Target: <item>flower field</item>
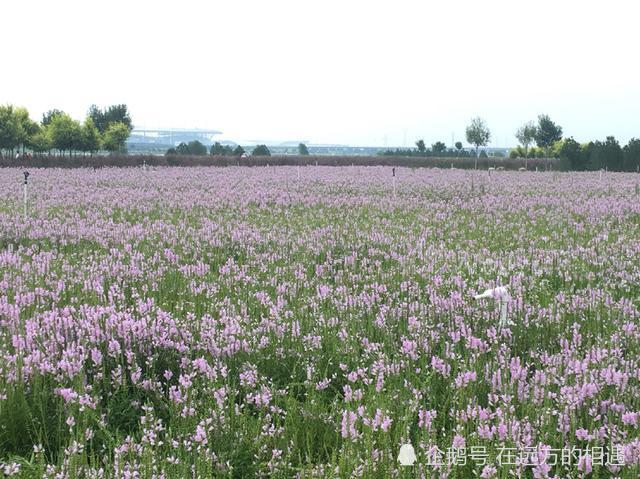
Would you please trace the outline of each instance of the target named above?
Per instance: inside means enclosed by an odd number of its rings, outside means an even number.
[[[240,478],[244,477],[607,478],[640,477],[640,175],[629,173],[547,173],[396,168],[395,193],[390,167],[275,167],[31,170],[27,220],[23,216],[21,170],[0,168],[0,474],[26,478]],[[497,285],[509,288],[508,325],[500,329],[500,303],[492,299],[475,300],[473,296]],[[412,444],[416,464],[402,467],[397,460],[401,445]]]

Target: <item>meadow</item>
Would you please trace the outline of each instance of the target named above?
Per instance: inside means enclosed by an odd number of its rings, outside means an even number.
[[[365,478],[411,477],[432,478],[637,478],[640,474],[640,175],[632,173],[575,173],[480,171],[396,168],[395,190],[390,167],[246,167],[55,169],[31,169],[27,219],[23,217],[21,169],[0,168],[0,475],[24,478],[240,478],[244,477]],[[509,288],[508,327],[499,328],[499,302],[472,298],[495,285]],[[413,466],[401,466],[396,458],[403,444],[411,444],[417,457]]]

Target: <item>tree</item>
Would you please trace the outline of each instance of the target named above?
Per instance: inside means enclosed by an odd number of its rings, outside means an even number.
[[[254,149],[252,153],[253,156],[271,156],[270,150],[268,149],[266,145],[257,145]]]
[[[640,139],[632,138],[624,148],[623,151],[624,158],[623,161],[624,171],[637,171],[640,167]]]
[[[36,153],[42,153],[48,151],[52,148],[52,144],[49,133],[49,128],[44,126],[40,126],[35,134],[31,137],[30,142],[30,146],[32,150]]]
[[[19,145],[24,133],[18,117],[15,113],[14,109],[12,105],[7,105],[3,106],[0,106],[0,150],[10,150],[12,154],[14,150]]]
[[[455,147],[457,151],[458,154],[458,156],[461,151],[463,147],[463,146],[462,142],[458,141],[456,142],[455,143]]]
[[[52,119],[56,116],[65,113],[60,110],[56,109],[52,109],[43,114],[43,116],[41,122],[42,126],[47,126],[51,123]]]
[[[52,118],[48,128],[50,135],[52,146],[62,152],[67,151],[71,154],[72,150],[78,147],[82,141],[82,129],[80,123],[72,119],[69,115],[63,113],[52,117]]]
[[[426,153],[426,146],[424,140],[420,139],[415,143],[419,153],[422,154]]]
[[[431,148],[434,155],[442,154],[442,153],[446,152],[447,148],[445,144],[440,141],[435,142],[437,143],[432,144]]]
[[[207,155],[207,147],[197,140],[194,140],[189,142],[188,146],[189,154],[199,156]]]
[[[538,147],[543,149],[548,153],[552,145],[556,142],[562,139],[563,132],[561,127],[557,125],[545,114],[538,115],[538,125],[535,133],[534,138]]]
[[[526,159],[528,151],[529,146],[535,141],[536,129],[535,125],[531,122],[527,122],[516,131],[515,136],[518,141],[524,148],[524,155]]]
[[[582,149],[579,143],[571,137],[562,141],[559,149],[560,169],[567,171],[572,170],[582,170],[586,168],[586,166],[583,162],[583,158]]]
[[[623,151],[618,142],[613,136],[608,136],[604,142],[598,141],[595,142],[591,153],[590,164],[591,162],[591,169],[596,170],[604,168],[615,171],[620,171],[622,170],[624,158]]]
[[[94,103],[89,109],[88,115],[93,121],[98,130],[101,134],[105,133],[110,125],[116,123],[121,123],[125,125],[129,131],[132,131],[133,127],[127,106],[124,104],[112,105],[104,109],[105,110],[98,108]]]
[[[226,151],[225,151],[224,147],[220,143],[216,141],[211,147],[210,153],[215,156],[220,156],[224,155]]]
[[[93,121],[90,117],[87,117],[84,124],[82,128],[82,151],[88,151],[92,154],[100,149],[101,138],[98,130]]]
[[[244,148],[242,146],[238,145],[237,145],[235,149],[233,151],[233,155],[238,156],[242,156],[245,152]]]
[[[490,131],[484,120],[480,116],[472,119],[470,124],[466,127],[466,136],[467,142],[475,146],[476,158],[474,168],[477,169],[477,160],[479,147],[487,145],[490,139],[491,135]]]
[[[304,143],[300,143],[298,146],[298,151],[299,155],[303,156],[307,156],[309,155],[309,151],[307,147]]]
[[[130,131],[127,125],[119,122],[109,124],[104,134],[103,143],[104,149],[111,152],[121,152],[125,151],[125,145],[130,133]]]

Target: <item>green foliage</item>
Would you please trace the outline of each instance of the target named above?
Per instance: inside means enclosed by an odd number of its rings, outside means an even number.
[[[233,151],[233,155],[238,156],[242,156],[245,152],[244,148],[242,146],[238,145]]]
[[[458,141],[456,143],[455,141],[455,146],[456,150],[461,151],[463,147],[463,146],[462,142]]]
[[[637,171],[640,167],[640,139],[632,138],[624,148],[623,153],[624,158],[623,161],[623,166],[625,171]]]
[[[173,154],[185,155],[202,156],[207,155],[207,148],[202,143],[197,140],[193,140],[188,143],[181,142],[175,149],[169,149],[176,152]],[[168,150],[167,154],[171,154]]]
[[[125,151],[126,140],[128,139],[130,132],[129,127],[123,123],[116,122],[109,124],[104,134],[103,143],[104,149],[111,152],[121,152]]]
[[[211,147],[210,152],[211,155],[218,156],[225,156],[232,155],[233,153],[231,146],[227,145],[223,145],[219,142],[215,142]]]
[[[254,149],[252,153],[253,156],[271,156],[271,154],[267,146],[265,145],[257,145]]]
[[[515,136],[524,149],[524,156],[526,158],[529,146],[535,141],[535,136],[537,130],[533,122],[527,122],[516,131]]]
[[[304,143],[300,143],[298,146],[298,151],[299,155],[304,156],[305,156],[309,155],[309,151],[307,147]]]
[[[424,140],[421,139],[415,142],[418,152],[422,153],[426,152],[426,146]]]
[[[62,152],[66,151],[70,152],[75,149],[79,149],[82,142],[82,128],[79,122],[73,119],[68,115],[63,113],[53,117],[48,127],[48,130],[50,135],[52,146]]]
[[[556,143],[560,145],[558,151],[558,156],[560,159],[560,169],[565,171],[574,170],[582,170],[586,168],[582,148],[579,143],[571,137]]]
[[[618,142],[613,136],[608,136],[604,142],[598,141],[594,142],[593,145],[590,157],[590,169],[595,170],[605,168],[614,171],[622,171],[624,159],[623,151]]]
[[[101,134],[105,134],[111,124],[118,123],[124,124],[130,132],[133,128],[132,122],[126,105],[124,104],[112,105],[104,109],[100,109],[94,103],[89,109],[88,115],[93,121],[96,127]]]
[[[64,113],[63,111],[56,109],[52,109],[43,114],[42,121],[41,119],[41,124],[44,126],[48,126],[51,122],[54,117]]]
[[[29,144],[33,151],[37,153],[42,153],[48,151],[52,148],[52,142],[49,133],[49,128],[45,127],[40,127],[36,133],[30,138]]]
[[[538,118],[538,125],[535,131],[535,136],[534,136],[537,146],[546,150],[550,149],[554,143],[562,139],[563,132],[561,127],[557,125],[545,114],[541,114]]]
[[[490,139],[491,135],[490,131],[485,121],[480,116],[472,119],[470,124],[466,127],[466,138],[468,143],[474,145],[477,153],[480,146],[484,146],[487,145]]]
[[[85,122],[82,128],[82,145],[81,150],[84,151],[94,152],[100,150],[101,140],[100,134],[92,119],[89,116],[85,121]]]
[[[437,143],[432,144],[432,145],[431,149],[434,154],[434,155],[438,155],[442,153],[446,152],[447,148],[445,144],[440,141],[435,142]]]
[[[0,106],[0,150],[13,150],[19,145],[24,133],[23,128],[17,115],[12,105]]]

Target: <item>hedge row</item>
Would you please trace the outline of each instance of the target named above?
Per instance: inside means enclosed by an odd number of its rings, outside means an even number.
[[[149,166],[280,166],[310,165],[329,166],[387,166],[420,167],[457,168],[474,169],[475,158],[441,158],[378,156],[262,156],[242,158],[229,156],[188,156],[176,155],[164,156],[142,155],[123,155],[121,156],[34,156],[33,158],[17,160],[8,158],[0,158],[0,167],[13,167],[30,168],[45,167],[70,168],[135,167],[139,167],[145,164]],[[516,170],[525,166],[525,159],[497,158],[479,158],[477,164],[479,169],[486,169],[490,167],[502,167],[509,170]],[[527,164],[528,170],[556,168],[557,159],[528,159]]]

